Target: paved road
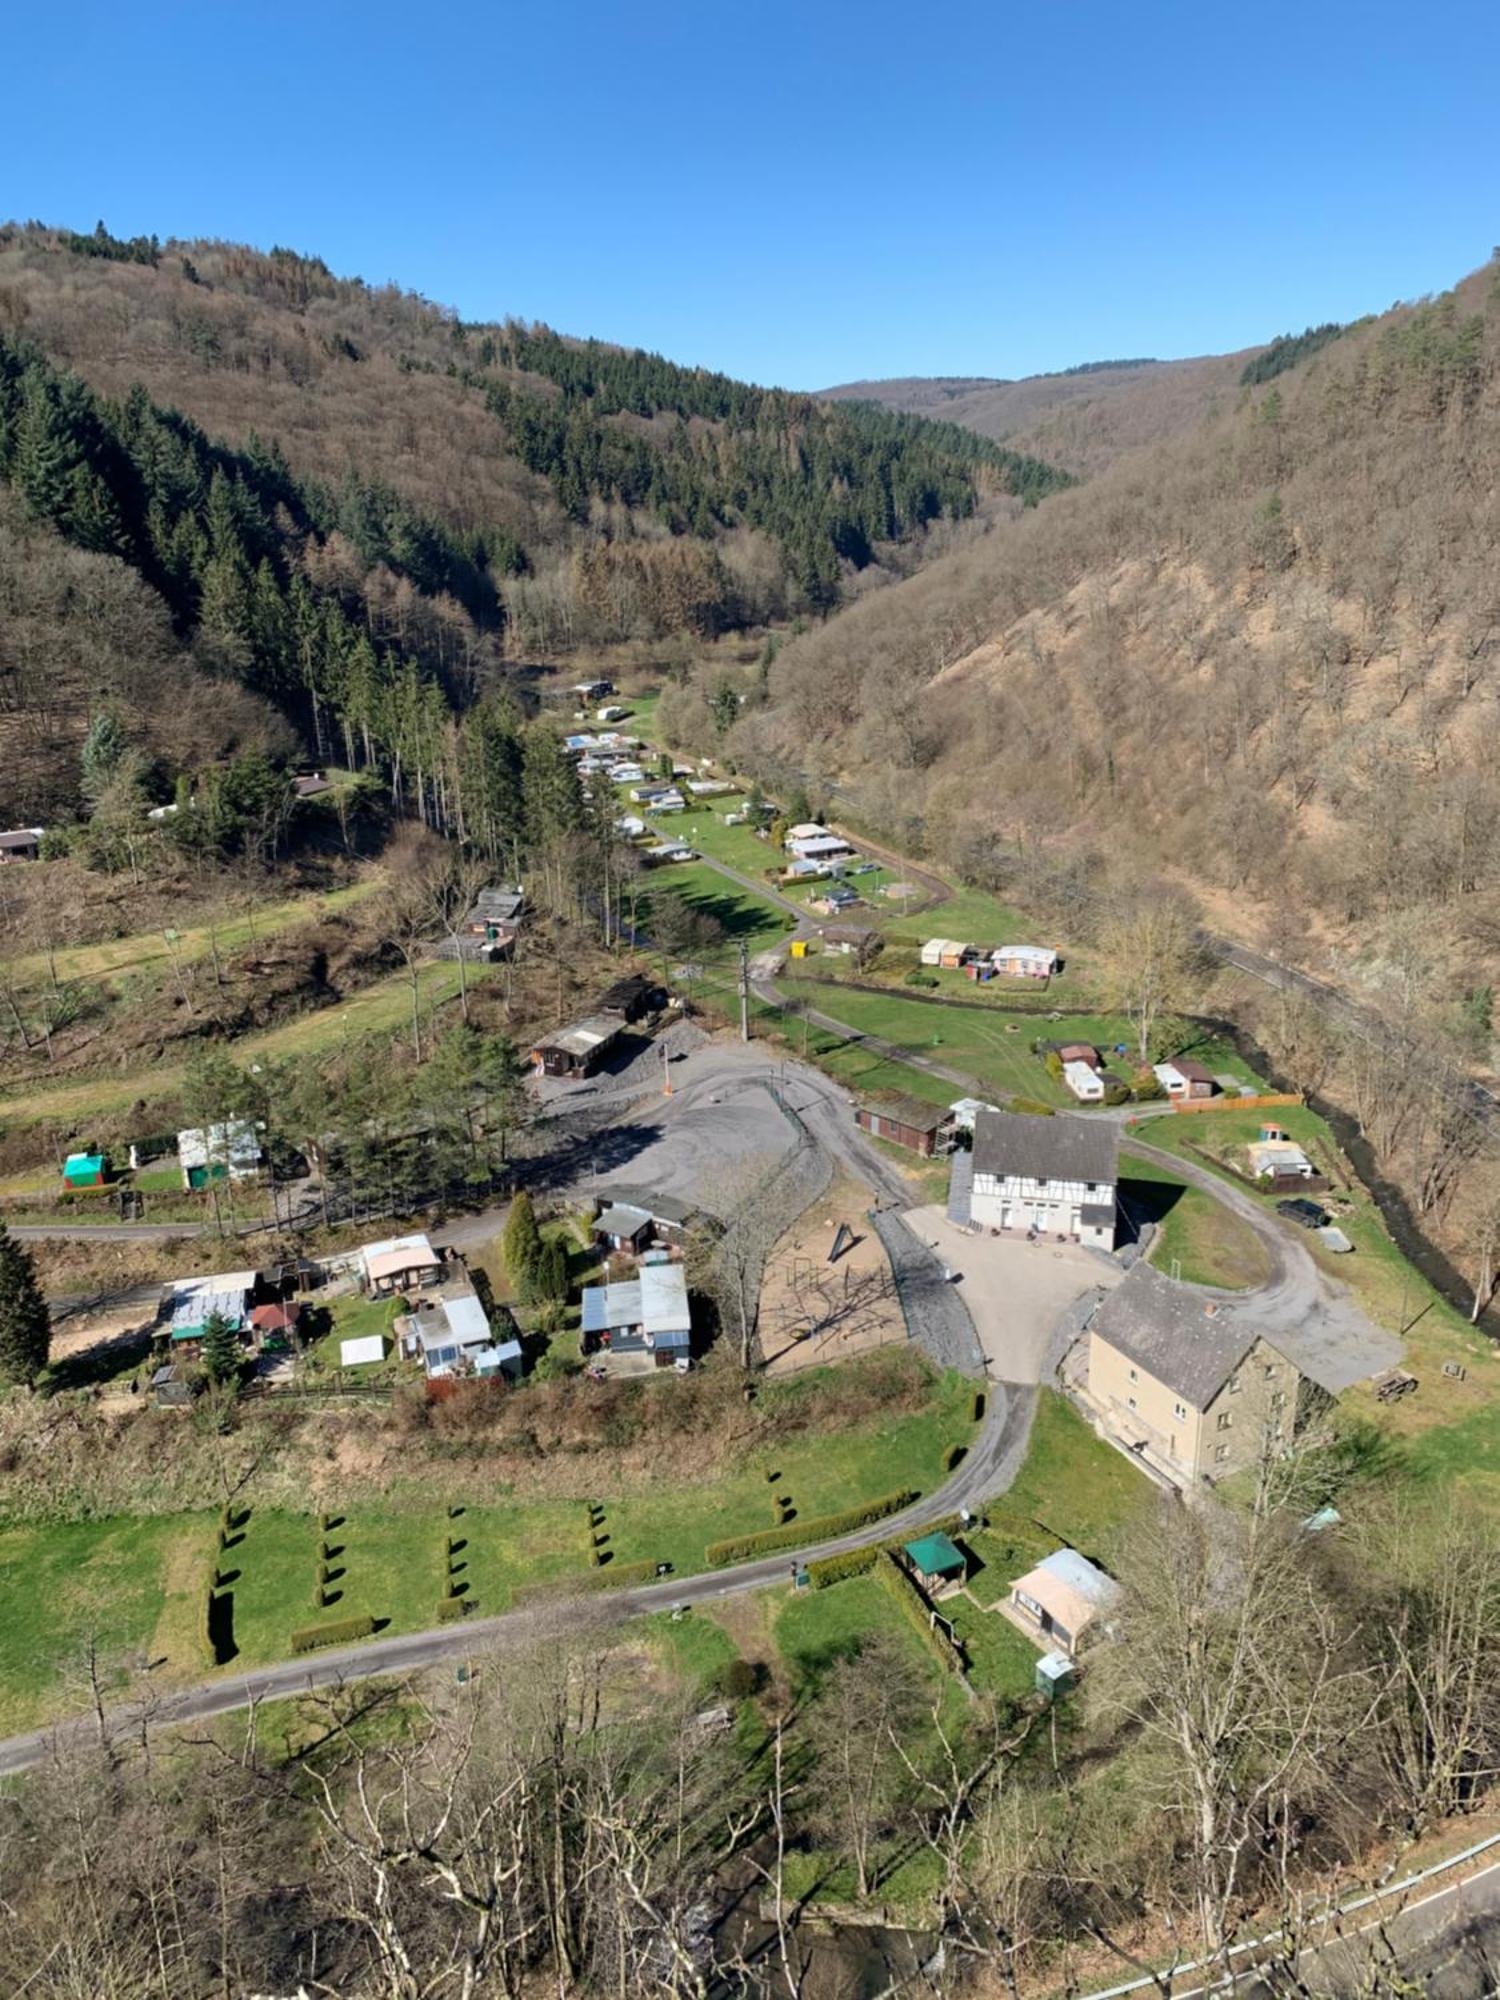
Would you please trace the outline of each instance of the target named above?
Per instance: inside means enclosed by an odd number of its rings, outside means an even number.
[[[1401,1340],[1370,1322],[1347,1287],[1320,1267],[1292,1227],[1266,1212],[1253,1196],[1206,1168],[1131,1136],[1126,1147],[1210,1195],[1238,1216],[1258,1236],[1271,1262],[1271,1277],[1257,1290],[1221,1293],[1228,1305],[1272,1334],[1276,1343],[1316,1382],[1334,1394],[1397,1363],[1402,1353]]]
[[[527,1640],[558,1616],[614,1623],[679,1605],[706,1606],[728,1597],[787,1582],[793,1565],[911,1533],[966,1506],[976,1509],[1011,1485],[1024,1459],[1036,1402],[1035,1389],[991,1384],[985,1421],[972,1448],[948,1482],[903,1512],[848,1535],[727,1570],[625,1590],[588,1594],[580,1600],[563,1598],[469,1623],[320,1653],[315,1658],[226,1677],[147,1703],[137,1702],[109,1712],[109,1726],[122,1740],[140,1731],[198,1721],[264,1700],[290,1697],[329,1684],[381,1675],[398,1675]],[[0,1742],[0,1777],[20,1772],[46,1759],[52,1745],[90,1740],[98,1725],[87,1716]]]

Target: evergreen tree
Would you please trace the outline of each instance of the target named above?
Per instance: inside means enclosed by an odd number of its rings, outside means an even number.
[[[568,1289],[568,1264],[566,1248],[560,1237],[543,1243],[533,1280],[535,1294],[540,1301],[566,1301]]]
[[[32,1385],[46,1363],[50,1344],[50,1318],[30,1251],[11,1237],[4,1223],[0,1221],[0,1379]]]
[[[81,751],[81,787],[84,798],[91,805],[95,804],[110,782],[118,773],[128,750],[128,743],[118,711],[107,707],[97,711],[91,719]]]
[[[238,1332],[231,1321],[221,1313],[210,1313],[204,1323],[200,1343],[200,1354],[204,1368],[213,1381],[221,1383],[234,1379],[240,1368],[242,1353]]]
[[[536,1274],[543,1250],[542,1240],[529,1194],[523,1189],[514,1198],[502,1237],[502,1250],[507,1272],[518,1296],[525,1302],[533,1296]]]

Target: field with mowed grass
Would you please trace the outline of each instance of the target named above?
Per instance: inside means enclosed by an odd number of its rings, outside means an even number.
[[[292,1632],[323,1622],[365,1617],[392,1633],[435,1626],[450,1576],[464,1606],[480,1616],[508,1610],[532,1589],[598,1585],[614,1570],[667,1563],[676,1575],[701,1571],[711,1543],[804,1522],[815,1535],[819,1518],[903,1489],[928,1494],[944,1482],[943,1454],[973,1436],[972,1386],[958,1376],[931,1377],[918,1408],[819,1435],[789,1435],[785,1447],[752,1453],[722,1477],[689,1486],[642,1483],[617,1493],[598,1475],[574,1497],[540,1499],[467,1481],[461,1456],[439,1457],[409,1503],[354,1503],[330,1516],[325,1531],[316,1512],[256,1506],[252,1479],[239,1503],[228,1547],[218,1550],[218,1518],[201,1512],[21,1526],[0,1534],[0,1725],[16,1729],[77,1704],[63,1672],[91,1630],[114,1686],[151,1657],[157,1683],[183,1683],[205,1675],[201,1613],[217,1565],[225,1663],[260,1664],[289,1657]],[[766,1417],[837,1391],[843,1371],[823,1370],[760,1391]]]
[[[1165,1274],[1183,1282],[1246,1291],[1270,1281],[1271,1261],[1261,1240],[1241,1217],[1203,1190],[1126,1149],[1121,1162],[1120,1199],[1133,1224],[1153,1223],[1156,1231],[1150,1250],[1151,1261]],[[1162,1121],[1156,1121],[1149,1130],[1154,1134]]]

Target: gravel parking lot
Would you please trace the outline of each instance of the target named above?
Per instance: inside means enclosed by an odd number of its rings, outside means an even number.
[[[1031,1385],[1042,1380],[1054,1329],[1070,1305],[1084,1292],[1112,1287],[1124,1273],[1114,1261],[1076,1245],[969,1234],[955,1227],[941,1208],[930,1206],[913,1210],[907,1218],[913,1231],[947,1267],[961,1275],[955,1288],[968,1308],[991,1374],[1004,1381]]]

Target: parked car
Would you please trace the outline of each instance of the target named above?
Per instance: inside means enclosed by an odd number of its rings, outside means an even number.
[[[1276,1212],[1285,1218],[1309,1230],[1320,1229],[1331,1221],[1330,1213],[1315,1202],[1306,1198],[1290,1198],[1276,1202]]]

